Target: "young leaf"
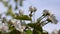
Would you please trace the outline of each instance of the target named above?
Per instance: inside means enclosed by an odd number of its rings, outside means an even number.
[[[15,19],[24,20],[31,20],[31,18],[30,17],[26,15],[21,15],[23,16],[18,16],[14,17]]]

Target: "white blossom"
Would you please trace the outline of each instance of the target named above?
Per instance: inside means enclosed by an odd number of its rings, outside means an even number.
[[[29,11],[34,12],[37,10],[36,7],[34,7],[30,6],[29,9]]]
[[[0,27],[0,30],[3,32],[7,32],[9,28],[7,24],[3,23],[2,24]]]
[[[50,14],[49,10],[45,10],[47,9],[43,10],[43,16],[48,16],[46,15],[50,16],[51,12]]]
[[[58,21],[54,15],[53,14],[49,16],[48,19],[52,21],[52,23],[57,24]]]

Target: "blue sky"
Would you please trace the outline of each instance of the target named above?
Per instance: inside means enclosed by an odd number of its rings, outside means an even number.
[[[42,15],[42,11],[45,9],[50,10],[51,13],[55,14],[56,17],[58,21],[58,24],[55,25],[50,23],[44,26],[43,29],[49,31],[47,32],[52,32],[52,30],[56,29],[60,29],[60,15],[59,17],[60,13],[60,0],[27,0],[23,1],[23,7],[19,7],[19,9],[25,10],[24,11],[25,14],[29,14],[28,9],[30,5],[31,7],[31,4],[34,8],[34,5],[37,9],[35,16],[36,15],[35,17],[36,19],[40,16]],[[1,2],[0,5],[0,10],[1,12],[0,13],[2,13],[7,10],[6,7],[5,8]],[[14,4],[13,0],[8,4],[10,4],[14,7],[13,8],[15,7],[15,2]],[[18,10],[17,9],[17,11],[18,11]]]

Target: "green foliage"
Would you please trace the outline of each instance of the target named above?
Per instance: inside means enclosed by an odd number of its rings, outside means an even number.
[[[33,32],[33,34],[42,34],[42,32],[34,29]]]
[[[2,34],[1,30],[0,33],[1,34]]]
[[[15,19],[22,20],[31,20],[31,18],[30,17],[26,15],[21,15],[23,16],[18,16],[14,17]]]
[[[15,29],[10,32],[7,34],[21,34],[21,32]]]
[[[29,26],[33,28],[34,28],[35,24],[33,23],[28,23],[27,26]]]
[[[38,25],[36,24],[38,23],[31,23],[27,24],[27,25],[33,28],[33,34],[41,34],[39,32],[43,33],[41,32],[43,32],[42,26]],[[39,26],[39,27],[38,28],[38,26]]]
[[[26,34],[33,34],[33,33],[29,28],[26,32]]]

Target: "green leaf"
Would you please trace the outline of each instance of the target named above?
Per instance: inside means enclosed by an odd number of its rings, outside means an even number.
[[[33,32],[33,34],[42,34],[42,32],[34,29]]]
[[[21,32],[15,29],[9,33],[7,34],[21,34]]]
[[[14,17],[15,19],[24,20],[31,20],[31,18],[30,17],[26,15],[21,15],[23,16],[18,16]]]
[[[31,23],[27,24],[27,25],[37,30],[42,32],[43,31],[42,26],[36,24],[39,24],[37,23]],[[38,28],[38,26],[39,26],[39,27]]]
[[[26,34],[33,34],[31,30],[29,28],[26,32]]]
[[[35,24],[33,23],[28,23],[27,26],[29,26],[33,28],[35,27]]]

